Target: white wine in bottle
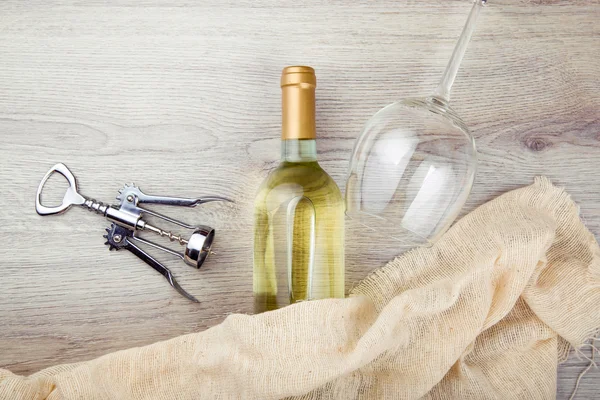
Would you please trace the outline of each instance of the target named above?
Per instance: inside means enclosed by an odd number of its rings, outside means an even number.
[[[331,177],[318,165],[316,152],[315,103],[316,78],[313,68],[304,66],[285,67],[281,76],[282,99],[282,147],[281,162],[277,168],[270,173],[259,189],[255,202],[254,255],[253,286],[256,312],[271,310],[300,301],[344,296],[344,202],[338,187]]]

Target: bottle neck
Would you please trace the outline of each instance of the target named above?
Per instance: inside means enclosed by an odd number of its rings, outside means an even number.
[[[281,78],[282,100],[282,161],[295,163],[308,162],[315,162],[317,158],[316,151],[315,95],[316,79],[313,68],[305,66],[292,66],[284,68]]]
[[[316,139],[289,139],[287,140],[282,140],[281,149],[281,162],[288,162],[297,163],[304,162],[317,162],[316,143]]]

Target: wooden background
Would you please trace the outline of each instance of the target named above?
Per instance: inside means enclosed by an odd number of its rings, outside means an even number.
[[[255,189],[279,158],[280,95],[278,80],[282,66],[303,63],[317,68],[318,148],[322,163],[343,189],[351,148],[365,121],[378,109],[400,97],[425,95],[434,89],[470,9],[469,0],[294,1],[278,0],[137,1],[2,1],[0,5],[0,366],[25,375],[54,364],[86,360],[111,351],[150,343],[214,326],[230,313],[251,312],[251,207]],[[489,0],[454,87],[452,104],[474,132],[480,154],[480,167],[466,211],[510,189],[530,183],[535,175],[543,174],[572,193],[590,230],[600,235],[600,2],[591,0]],[[107,222],[79,208],[57,217],[38,217],[34,210],[35,191],[42,176],[55,162],[65,162],[78,177],[82,193],[110,203],[123,183],[134,181],[148,193],[179,195],[219,194],[236,199],[235,207],[212,205],[193,210],[162,209],[170,215],[217,227],[216,255],[199,272],[168,256],[160,258],[175,272],[181,284],[203,302],[199,305],[190,303],[169,287],[163,278],[128,252],[108,252],[102,237]],[[348,226],[348,287],[401,251],[393,242]],[[585,361],[574,358],[560,368],[558,398],[567,398]],[[582,381],[579,398],[600,398],[599,372],[593,371]],[[59,198],[64,185],[57,178],[49,183],[58,185],[47,197]]]

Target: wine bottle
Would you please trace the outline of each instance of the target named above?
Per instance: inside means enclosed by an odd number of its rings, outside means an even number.
[[[316,79],[314,68],[303,66],[284,67],[281,78],[282,98],[282,128],[281,161],[277,168],[270,173],[260,187],[255,202],[253,286],[256,312],[271,310],[300,301],[344,296],[344,202],[336,182],[318,165],[316,150],[315,97]]]

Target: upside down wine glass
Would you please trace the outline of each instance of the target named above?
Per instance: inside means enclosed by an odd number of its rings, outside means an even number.
[[[450,60],[435,92],[426,98],[406,98],[384,107],[369,120],[354,146],[346,188],[346,213],[352,219],[367,227],[394,238],[409,246],[432,244],[447,230],[458,215],[470,192],[475,176],[477,157],[474,139],[465,124],[449,105],[450,90],[475,27],[476,21],[486,0],[476,0]]]

